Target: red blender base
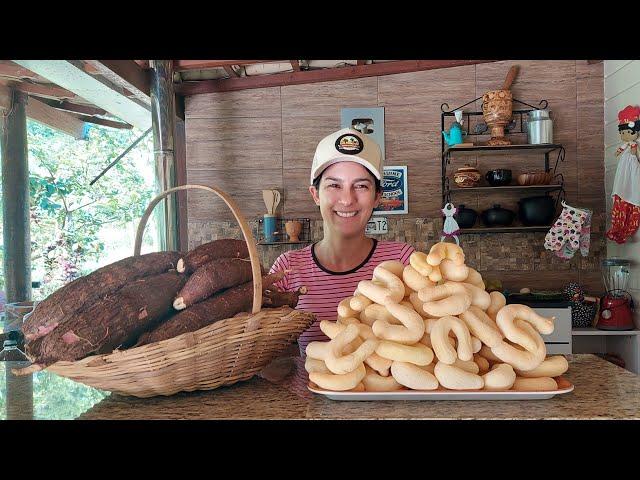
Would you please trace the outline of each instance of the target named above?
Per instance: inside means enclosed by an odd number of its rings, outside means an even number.
[[[633,321],[633,311],[626,297],[614,297],[607,295],[602,300],[600,313],[596,328],[604,330],[631,330],[635,328]]]

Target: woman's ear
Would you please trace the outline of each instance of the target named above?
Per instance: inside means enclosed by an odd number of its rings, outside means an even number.
[[[316,205],[318,206],[320,205],[319,194],[318,190],[312,185],[308,187],[311,194]]]

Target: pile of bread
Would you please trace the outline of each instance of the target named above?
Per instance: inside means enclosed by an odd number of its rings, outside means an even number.
[[[487,292],[481,274],[466,265],[463,251],[457,244],[441,242],[431,248],[429,254],[414,251],[407,266],[397,261],[382,262],[375,268],[372,280],[360,281],[353,296],[342,300],[339,305],[337,321],[321,321],[320,328],[331,340],[327,342],[312,342],[307,346],[305,366],[311,382],[323,389],[337,391],[456,390],[485,390],[552,391],[558,388],[555,379],[568,369],[567,361],[563,355],[547,357],[545,344],[540,334],[553,333],[555,319],[540,316],[527,305],[508,304],[501,292]]]

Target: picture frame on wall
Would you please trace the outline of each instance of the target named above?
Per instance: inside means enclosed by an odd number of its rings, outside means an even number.
[[[341,128],[352,128],[371,137],[380,146],[383,162],[385,158],[384,127],[385,123],[384,112],[384,107],[363,107],[359,108],[341,108]]]
[[[385,166],[381,184],[382,188],[382,197],[379,206],[373,210],[373,215],[408,214],[408,187],[407,166]]]

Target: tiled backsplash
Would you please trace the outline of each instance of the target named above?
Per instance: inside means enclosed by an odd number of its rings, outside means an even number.
[[[466,234],[459,237],[466,256],[466,263],[481,272],[486,278],[501,279],[504,287],[513,290],[527,286],[547,290],[558,289],[570,281],[578,281],[585,284],[589,292],[599,293],[601,289],[600,278],[600,261],[606,253],[605,243],[599,226],[604,224],[603,219],[593,220],[594,230],[591,237],[591,248],[587,257],[582,257],[579,253],[569,261],[560,259],[543,247],[545,232],[498,234]],[[388,218],[388,233],[374,237],[383,240],[391,240],[407,242],[420,251],[428,251],[433,244],[440,240],[440,234],[443,219],[404,218]],[[218,238],[243,238],[239,228],[234,222],[226,221],[215,222],[189,222],[189,248]],[[277,257],[285,251],[302,248],[304,244],[283,244],[281,245],[259,245],[258,249],[263,267],[269,269]],[[322,238],[322,221],[311,219],[311,239],[316,241]],[[250,221],[251,231],[255,231],[257,219]]]

